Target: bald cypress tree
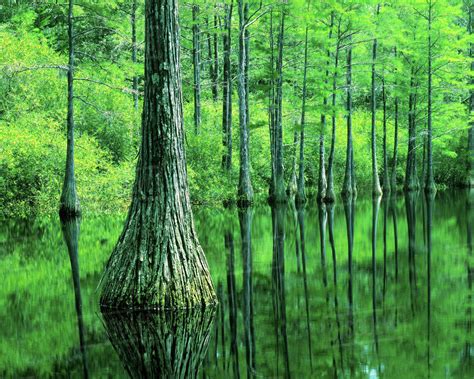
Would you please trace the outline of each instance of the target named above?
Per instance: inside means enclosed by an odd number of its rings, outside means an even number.
[[[75,56],[74,51],[74,35],[73,12],[74,0],[69,0],[68,15],[68,48],[69,58],[67,75],[68,83],[67,90],[68,94],[67,121],[67,149],[65,173],[62,191],[60,199],[60,213],[61,217],[68,217],[78,215],[81,213],[78,196],[77,195],[75,177],[74,152],[74,67],[74,60]]]
[[[182,89],[179,59],[179,33],[177,0],[147,0],[145,12],[145,88],[142,127],[142,138],[131,204],[123,231],[107,264],[102,279],[102,292],[100,302],[103,307],[148,309],[167,308],[188,308],[215,302],[215,294],[206,259],[195,232],[189,194],[184,146],[184,135],[182,105]]]

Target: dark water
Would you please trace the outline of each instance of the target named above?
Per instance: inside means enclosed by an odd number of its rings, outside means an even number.
[[[347,378],[474,378],[473,298],[474,260],[472,254],[472,230],[474,222],[474,196],[458,192],[452,195],[438,194],[435,200],[417,196],[375,202],[359,199],[356,203],[323,208],[310,203],[304,209],[263,207],[245,211],[195,208],[196,227],[209,262],[220,304],[215,310],[174,314],[100,314],[96,289],[101,271],[122,228],[123,215],[89,216],[61,227],[56,217],[40,218],[31,223],[10,221],[0,227],[0,377],[129,377],[205,377],[218,378],[239,377]]]

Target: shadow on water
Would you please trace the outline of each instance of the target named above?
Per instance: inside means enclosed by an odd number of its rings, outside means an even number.
[[[155,312],[125,312],[121,313],[105,312],[102,315],[107,334],[123,365],[131,378],[197,378],[200,367],[207,351],[215,314],[215,307],[208,307],[204,309],[198,308],[187,310]]]
[[[89,376],[86,347],[84,322],[82,308],[82,303],[79,264],[78,247],[81,218],[70,218],[66,220],[61,220],[61,226],[63,237],[67,246],[70,261],[74,290],[75,306],[77,318],[77,325],[79,334],[80,348],[83,366],[83,374],[84,378],[88,378]]]

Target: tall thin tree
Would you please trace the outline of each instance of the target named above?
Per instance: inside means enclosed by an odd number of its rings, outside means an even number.
[[[74,0],[69,0],[68,11],[68,46],[69,56],[67,77],[68,81],[67,91],[68,95],[67,120],[67,143],[66,164],[64,181],[60,201],[60,208],[59,212],[62,217],[68,217],[78,215],[81,213],[78,196],[77,196],[75,176],[74,153],[74,72],[75,66],[74,57],[75,59],[74,50],[75,43],[74,36],[74,17],[73,12],[74,4]]]

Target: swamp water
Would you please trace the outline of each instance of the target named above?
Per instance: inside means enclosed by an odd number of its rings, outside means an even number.
[[[219,301],[219,307],[201,312],[154,314],[135,313],[102,315],[99,311],[97,285],[104,265],[122,229],[124,215],[87,215],[78,222],[61,225],[56,216],[41,217],[32,222],[10,220],[0,225],[0,377],[169,377],[238,378],[242,377],[303,378],[474,378],[473,294],[474,268],[472,230],[474,226],[474,196],[462,191],[451,194],[439,193],[434,200],[421,195],[377,201],[359,199],[354,203],[318,207],[312,200],[304,209],[259,207],[244,211],[194,207],[196,229],[208,260]]]

